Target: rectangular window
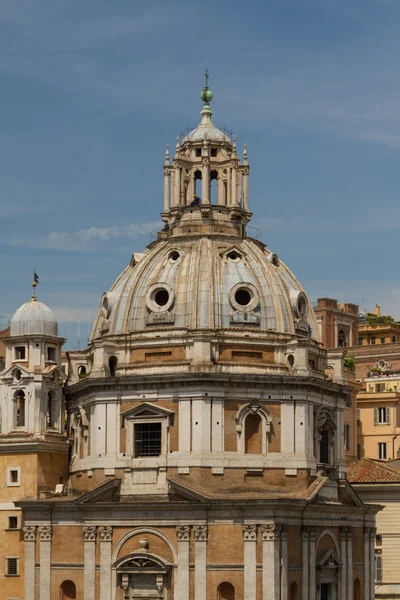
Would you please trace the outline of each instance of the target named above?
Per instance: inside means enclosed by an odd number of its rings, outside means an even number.
[[[359,341],[358,339],[359,343],[359,345],[363,345],[363,338],[361,337],[359,337]]]
[[[215,148],[211,148],[211,157],[216,157],[217,155],[217,149]]]
[[[385,343],[385,338],[380,338],[380,343],[383,344]]]
[[[386,460],[387,458],[387,446],[386,442],[379,442],[378,445],[378,459],[381,460]]]
[[[16,557],[7,557],[6,560],[6,575],[9,576],[18,576],[19,574],[19,559]]]
[[[374,345],[375,345],[376,338],[374,337],[376,336],[372,336],[371,339],[371,344]]]
[[[394,335],[392,338],[392,343],[395,343],[396,339],[396,338]]]
[[[200,148],[196,148],[195,151],[196,158],[197,157],[201,157],[201,150]]]
[[[321,431],[320,444],[320,463],[323,463],[328,464],[329,462],[329,433],[326,429]]]
[[[47,360],[52,362],[56,362],[56,349],[53,347],[47,347]]]
[[[16,516],[9,516],[8,519],[8,529],[18,529],[18,517]]]
[[[11,467],[7,468],[7,486],[10,487],[16,487],[21,485],[20,480],[20,467]]]
[[[361,445],[359,442],[357,445],[357,458],[358,460],[361,459]]]
[[[345,424],[344,427],[344,442],[345,442],[344,446],[346,451],[350,451],[350,443],[351,445],[350,438],[350,424]]]
[[[375,550],[375,583],[382,583],[382,555],[381,550]]]
[[[356,410],[357,417],[357,421],[359,422],[361,421],[360,414],[360,410],[358,407]]]
[[[26,358],[26,347],[24,346],[18,346],[20,347],[15,347],[14,352],[15,359],[16,361],[21,360],[25,360]]]
[[[377,407],[375,408],[374,409],[374,423],[375,425],[380,424],[390,424],[390,407]]]
[[[135,441],[135,457],[144,457],[159,456],[161,453],[161,423],[139,423],[134,425]]]

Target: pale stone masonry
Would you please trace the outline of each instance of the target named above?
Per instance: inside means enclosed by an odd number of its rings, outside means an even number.
[[[167,148],[164,165],[163,229],[142,254],[134,253],[126,269],[103,296],[87,349],[68,353],[64,371],[60,367],[61,340],[52,311],[34,298],[15,313],[6,343],[6,369],[0,373],[0,404],[3,418],[0,436],[0,464],[5,480],[1,489],[4,517],[19,514],[25,530],[23,542],[5,526],[4,563],[8,557],[11,571],[23,566],[19,572],[5,576],[5,596],[37,600],[145,600],[371,600],[375,597],[369,574],[374,567],[370,533],[374,527],[377,507],[363,504],[346,479],[344,420],[351,391],[344,378],[341,356],[332,363],[321,346],[317,322],[307,296],[292,272],[263,242],[250,236],[249,162],[246,144],[240,158],[235,137],[212,124],[211,90],[206,86],[201,95],[204,103],[198,127],[178,137],[174,158]]]

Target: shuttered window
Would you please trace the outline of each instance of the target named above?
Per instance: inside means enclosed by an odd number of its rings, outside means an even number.
[[[374,410],[374,423],[375,425],[382,424],[390,424],[390,407],[375,407]]]

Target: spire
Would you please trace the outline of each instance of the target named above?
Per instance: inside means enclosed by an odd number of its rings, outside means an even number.
[[[32,296],[32,300],[36,300],[36,287],[39,282],[39,277],[34,268],[34,276],[32,285],[33,291]]]
[[[165,163],[163,164],[167,165],[165,166],[170,165],[170,159],[169,146],[167,143],[166,147],[165,158]]]
[[[244,146],[243,155],[243,164],[247,165],[248,163],[247,145],[245,142]]]
[[[211,119],[213,114],[209,104],[213,98],[213,94],[208,85],[208,81],[209,77],[208,73],[208,69],[206,69],[205,74],[206,84],[201,93],[201,99],[203,100],[204,104],[203,108],[201,112],[202,118],[201,125],[213,126]]]

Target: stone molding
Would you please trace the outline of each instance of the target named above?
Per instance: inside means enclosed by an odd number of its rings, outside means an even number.
[[[84,526],[83,529],[83,538],[84,542],[95,542],[97,538],[97,527],[95,526]]]
[[[176,529],[178,541],[190,541],[191,533],[191,526],[187,525],[183,525],[181,526],[177,526]]]
[[[36,526],[25,526],[23,529],[24,537],[24,541],[27,542],[34,542],[36,539]]]
[[[40,526],[39,529],[40,541],[51,541],[52,537],[52,526]]]
[[[279,540],[281,531],[280,530],[280,526],[275,524],[267,524],[261,526],[262,540],[265,541],[272,541]]]
[[[193,527],[195,541],[207,541],[208,539],[208,529],[207,525],[197,525]]]
[[[99,537],[100,541],[108,542],[112,542],[113,530],[114,529],[110,526],[100,526],[98,529]]]
[[[251,524],[244,524],[243,526],[242,524],[243,540],[246,541],[256,541],[257,539],[257,525]]]

